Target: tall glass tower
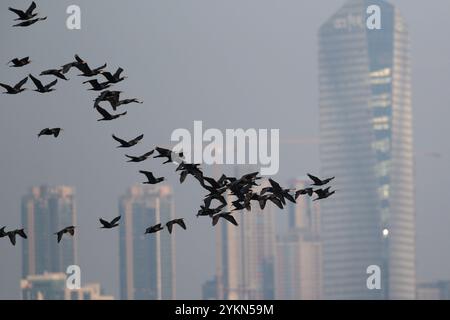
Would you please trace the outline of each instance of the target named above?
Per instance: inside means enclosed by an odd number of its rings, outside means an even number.
[[[169,186],[134,186],[128,190],[127,194],[121,197],[119,204],[119,209],[122,219],[120,226],[120,272],[121,300],[168,300],[175,299],[175,234],[170,235],[166,229],[154,234],[144,235],[146,228],[159,223],[164,224],[174,218],[174,206],[172,190]]]
[[[319,58],[321,154],[322,172],[323,176],[337,176],[334,185],[337,190],[335,197],[321,203],[324,289],[325,299],[413,299],[415,295],[415,217],[413,149],[410,52],[408,31],[404,21],[395,7],[383,0],[350,0],[321,26],[319,33]],[[381,29],[370,30],[366,25],[367,7],[377,4],[381,10]],[[381,290],[367,288],[367,267],[375,264],[381,268]]]
[[[31,188],[29,193],[22,198],[22,223],[28,236],[28,241],[23,241],[22,262],[22,277],[25,278],[30,275],[40,275],[46,272],[56,273],[61,272],[65,273],[68,266],[76,264],[76,233],[74,237],[64,237],[58,245],[54,233],[68,226],[76,225],[76,220],[75,193],[73,188],[64,186],[52,187],[43,186]]]

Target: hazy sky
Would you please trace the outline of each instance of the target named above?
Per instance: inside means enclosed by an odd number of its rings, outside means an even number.
[[[123,152],[116,150],[111,133],[129,137],[145,133],[145,142],[132,151],[137,154],[156,145],[170,145],[170,134],[177,128],[192,129],[194,120],[203,120],[205,128],[279,128],[282,141],[305,140],[305,144],[282,144],[278,180],[283,181],[319,170],[317,137],[318,127],[317,33],[320,26],[345,0],[185,0],[181,1],[47,0],[38,1],[39,11],[48,16],[48,20],[26,29],[11,28],[14,15],[7,10],[8,6],[26,8],[30,1],[1,1],[0,14],[0,82],[14,84],[27,75],[70,62],[76,52],[95,67],[107,62],[110,70],[122,66],[130,78],[117,87],[129,97],[139,97],[146,102],[142,105],[130,105],[128,117],[108,124],[97,123],[98,114],[91,108],[95,93],[88,92],[75,71],[70,74],[71,81],[58,83],[56,92],[43,96],[31,91],[17,96],[0,95],[0,225],[20,226],[20,199],[32,185],[61,184],[75,186],[77,193],[79,240],[79,263],[82,269],[82,282],[101,282],[108,292],[118,297],[118,234],[114,232],[98,232],[97,218],[101,216],[112,217],[117,214],[118,197],[131,185],[143,181],[137,170],[146,169],[166,176],[175,187],[176,214],[188,220],[190,232],[177,232],[177,298],[201,298],[201,284],[214,275],[214,231],[207,221],[194,218],[203,193],[192,180],[179,186],[172,167],[160,167],[160,161],[151,160],[141,165],[126,165]],[[448,39],[450,4],[449,0],[409,1],[390,1],[397,5],[410,27],[412,43],[417,212],[417,263],[419,280],[450,279],[450,210],[450,150],[448,142],[450,109],[450,43]],[[21,244],[14,248],[3,238],[0,242],[0,298],[18,298],[21,263]],[[82,31],[70,31],[65,28],[66,8],[73,3],[82,8]],[[42,127],[65,127],[62,138],[37,140],[36,135]],[[30,55],[33,63],[22,69],[7,68],[4,64],[13,58]],[[440,157],[429,155],[438,152]]]

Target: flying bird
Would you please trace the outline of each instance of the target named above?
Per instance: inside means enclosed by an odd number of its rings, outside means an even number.
[[[16,244],[16,236],[18,235],[24,239],[27,239],[27,236],[24,230],[25,229],[18,229],[16,230],[7,232],[6,235],[7,236],[8,236],[12,245],[15,246]]]
[[[315,194],[316,192],[317,198],[312,201],[316,201],[328,198],[329,197],[334,194],[335,194],[335,191],[331,191],[330,193],[330,187],[329,187],[325,189],[319,189],[314,191]]]
[[[310,174],[307,174],[310,179],[314,182],[312,185],[317,186],[322,186],[327,184],[335,178],[336,177],[333,177],[322,180],[319,178]]]
[[[152,172],[144,171],[139,171],[139,173],[143,174],[147,177],[148,181],[142,183],[145,184],[157,184],[162,182],[166,179],[164,177],[156,178],[153,174]]]
[[[235,219],[231,214],[230,212],[223,212],[225,213],[220,213],[212,217],[212,225],[215,226],[218,222],[220,218],[222,218],[226,220],[236,226],[238,226],[238,224]]]
[[[162,224],[157,224],[157,225],[149,227],[146,229],[145,234],[149,234],[156,233],[164,229],[162,226]]]
[[[132,147],[136,145],[143,139],[144,135],[142,133],[141,135],[131,140],[127,141],[117,137],[114,135],[112,135],[113,139],[120,143],[120,146],[116,147],[119,148],[128,148]]]
[[[7,90],[7,91],[3,93],[7,94],[17,94],[22,92],[26,90],[26,89],[21,87],[27,82],[28,78],[28,77],[22,80],[13,87],[10,86],[2,83],[0,83],[0,86]]]
[[[125,71],[121,68],[117,68],[119,69],[113,74],[109,73],[111,72],[102,71],[100,72],[108,81],[110,83],[114,84],[122,81],[126,79],[128,77],[122,77],[120,76],[123,71]],[[105,66],[106,68],[106,65]]]
[[[29,20],[37,16],[37,13],[33,13],[36,8],[36,3],[33,1],[32,3],[26,11],[21,10],[9,7],[8,10],[18,15],[18,18],[15,19],[15,21],[19,21],[17,20],[24,21]]]
[[[32,75],[30,74],[29,76],[35,85],[37,89],[33,91],[35,91],[41,93],[48,93],[56,90],[52,88],[52,87],[56,85],[58,81],[57,79],[56,79],[50,83],[44,86],[42,85],[41,81],[36,78]]]
[[[62,66],[61,65],[61,70],[63,74],[65,74],[69,72],[71,68],[87,63],[82,59],[80,58],[78,54],[75,54],[74,59],[75,57],[75,61],[73,61]]]
[[[171,150],[159,147],[156,147],[155,149],[158,153],[159,154],[153,157],[156,158],[166,158],[168,159],[164,162],[162,163],[164,164],[168,163],[173,162],[173,156],[182,158],[184,157],[183,152],[176,154]]]
[[[93,69],[90,68],[88,64],[80,59],[78,59],[80,57],[76,56],[77,63],[73,66],[82,72],[82,73],[77,76],[89,77],[93,77],[98,75],[102,73],[103,71],[107,66],[106,62],[104,65],[103,65],[97,68]]]
[[[54,128],[52,129],[48,128],[44,128],[46,129],[42,129],[38,135],[38,138],[44,135],[47,136],[51,136],[53,135],[56,139],[60,134],[62,130],[63,132],[63,129],[59,128]]]
[[[59,244],[64,234],[69,234],[73,237],[75,233],[75,226],[69,226],[54,234],[57,235],[57,241]]]
[[[112,91],[106,90],[102,92],[101,92],[99,96],[94,100],[94,108],[98,107],[101,101],[109,101],[112,106],[114,110],[116,110],[114,102],[119,100],[119,97],[121,93],[121,91]]]
[[[295,192],[295,199],[297,199],[300,195],[304,195],[306,194],[310,196],[311,197],[314,193],[314,192],[313,188],[303,188],[305,189],[300,189]]]
[[[99,121],[109,121],[114,120],[121,117],[126,115],[127,113],[126,111],[122,113],[113,115],[111,114],[107,111],[99,106],[95,109],[104,117],[101,119],[96,120]]]
[[[98,80],[94,79],[95,80],[89,80],[82,83],[84,84],[89,83],[92,87],[93,88],[87,90],[96,91],[101,91],[106,89],[110,87],[112,85],[108,82],[99,83]]]
[[[15,58],[8,62],[8,64],[12,64],[11,63],[13,64],[9,66],[11,67],[14,67],[19,68],[17,67],[22,67],[31,63],[31,59],[30,61],[29,57],[25,57],[21,59]]]
[[[17,24],[13,25],[13,27],[27,27],[32,25],[39,21],[43,21],[47,19],[47,17],[43,17],[45,18],[36,18],[31,20],[27,20]]]
[[[102,225],[101,229],[111,229],[119,226],[119,224],[118,223],[121,218],[121,216],[118,216],[109,222],[101,218],[99,220]]]
[[[142,162],[148,159],[154,152],[154,150],[150,150],[152,151],[148,152],[141,156],[134,156],[124,155],[131,160],[126,161],[128,162],[133,162],[137,163]]]
[[[63,74],[62,69],[51,69],[43,71],[40,74],[40,76],[48,75],[52,75],[63,80],[64,80],[68,81],[69,79],[65,77],[64,72]]]
[[[166,227],[167,227],[170,234],[172,233],[173,226],[174,224],[178,224],[179,226],[185,230],[186,230],[186,225],[184,221],[184,219],[175,219],[166,223]]]

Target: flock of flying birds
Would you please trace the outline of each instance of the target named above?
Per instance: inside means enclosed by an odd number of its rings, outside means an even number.
[[[232,212],[245,210],[251,211],[253,202],[257,203],[262,211],[269,200],[282,210],[288,201],[295,203],[300,196],[317,196],[313,201],[325,199],[336,193],[329,187],[324,187],[335,178],[321,179],[315,176],[308,174],[313,183],[308,187],[301,189],[286,189],[273,179],[268,179],[267,187],[259,188],[261,184],[256,183],[263,178],[257,172],[249,173],[239,178],[229,177],[224,174],[217,180],[204,174],[199,164],[185,163],[183,152],[175,153],[169,149],[157,147],[142,155],[138,156],[125,155],[129,162],[140,163],[145,161],[157,151],[157,155],[152,158],[165,158],[164,164],[173,163],[178,165],[175,171],[180,173],[180,183],[184,182],[189,175],[198,181],[201,187],[209,192],[204,198],[196,217],[204,216],[211,218],[213,227],[222,219],[236,226],[239,226]],[[78,69],[83,77],[92,78],[96,76],[103,76],[106,80],[100,83],[98,79],[92,79],[82,82],[91,84],[90,90],[101,92],[94,102],[94,107],[102,117],[99,121],[111,121],[126,115],[128,112],[117,113],[118,107],[132,103],[144,103],[136,98],[120,100],[121,91],[113,91],[107,90],[113,85],[125,80],[126,76],[121,76],[124,70],[120,68],[113,74],[104,70],[107,64],[92,69],[86,61],[75,54],[75,60],[58,68],[43,71],[40,76],[52,76],[66,81],[70,80],[66,76],[71,69]],[[0,82],[0,86],[6,90],[5,94],[18,94],[26,90],[24,86],[30,77],[38,93],[48,93],[53,91],[58,79],[45,85],[38,79],[31,74],[13,87]],[[9,8],[9,10],[17,14],[22,22],[15,26],[25,27],[47,18],[34,18],[38,15],[32,12],[37,8],[34,1],[26,11]],[[164,225],[160,223],[146,228],[145,234],[154,234],[166,228],[171,235],[174,227],[176,225],[186,230],[186,225],[184,219],[180,218],[169,221]],[[24,229],[5,231],[6,227],[2,227],[0,231],[0,238],[9,237],[11,244],[16,245],[16,235],[28,239]],[[112,134],[112,138],[119,143],[118,148],[131,148],[143,140],[144,134],[130,140],[122,139]],[[164,181],[165,177],[155,177],[153,173],[148,171],[138,171],[148,179],[142,183],[154,185]],[[76,227],[69,226],[55,233],[58,244],[65,235],[74,236]],[[37,136],[52,136],[57,139],[63,128],[44,128]],[[112,229],[118,227],[121,217],[119,216],[110,221],[99,219],[103,229]],[[32,63],[28,56],[22,59],[15,58],[9,62],[11,67],[20,68]],[[109,104],[114,112],[110,112],[100,106],[102,102]],[[230,206],[227,200],[231,199],[234,198]],[[214,200],[217,205],[212,207]],[[228,212],[224,208],[229,208]]]

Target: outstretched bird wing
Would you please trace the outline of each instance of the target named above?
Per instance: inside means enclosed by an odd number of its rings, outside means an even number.
[[[15,85],[14,89],[19,90],[20,90],[23,85],[28,81],[28,77],[25,78]]]
[[[93,71],[96,72],[98,72],[106,68],[107,67],[107,63],[105,63],[105,64],[99,67],[94,69]]]
[[[109,119],[107,118],[111,118],[111,114],[104,109],[99,106],[97,106],[96,109],[103,117]]]
[[[26,18],[26,13],[24,11],[10,7],[9,6],[8,10],[15,13],[22,19]]]
[[[121,218],[121,216],[117,216],[119,217],[114,218],[111,222],[112,225],[116,224]]]
[[[60,231],[56,233],[57,237],[57,241],[59,244],[61,240],[63,235],[63,231]]]
[[[139,171],[140,173],[145,175],[149,181],[153,181],[156,180],[152,172],[144,171]]]
[[[177,222],[176,223],[180,226],[185,230],[186,230],[186,225],[184,221],[184,219],[179,219],[175,221]]]
[[[33,1],[32,3],[25,13],[27,15],[32,15],[33,11],[36,9],[36,3]]]
[[[15,91],[13,90],[15,89],[10,86],[6,84],[0,83],[0,86],[7,90],[8,92]]]
[[[232,215],[228,214],[221,216],[228,221],[236,226],[238,226],[238,224],[234,217]]]
[[[32,75],[30,74],[29,76],[30,78],[33,82],[37,88],[38,90],[42,90],[42,91],[46,89],[44,87],[41,82],[42,81],[40,81]]]
[[[18,230],[17,233],[18,235],[25,239],[27,239],[27,236],[24,230],[25,229],[20,229],[22,230]]]
[[[56,78],[55,80],[45,86],[46,91],[47,90],[56,85],[58,81]]]
[[[101,224],[105,227],[109,227],[110,225],[111,224],[107,221],[101,218],[99,220]]]
[[[143,139],[144,135],[143,134],[130,141],[129,142],[130,144],[134,144],[138,142]]]
[[[9,231],[8,236],[10,240],[11,244],[15,246],[16,244],[16,233],[12,232],[10,232]]]
[[[170,221],[166,223],[166,226],[168,229],[169,234],[173,233],[172,232],[173,224],[175,223],[172,221]]]
[[[147,157],[146,158],[153,154],[154,152],[154,150],[151,150],[151,151],[144,154],[143,157]]]
[[[308,174],[308,176],[313,182],[317,184],[321,184],[322,182],[323,181],[319,179],[319,178],[308,173],[307,176]]]
[[[115,78],[119,78],[121,73],[125,70],[123,69],[120,67],[119,67],[115,74],[112,76]]]
[[[124,140],[117,137],[113,134],[112,136],[114,140],[115,140],[121,144],[121,145],[125,145],[129,143],[128,142]]]

